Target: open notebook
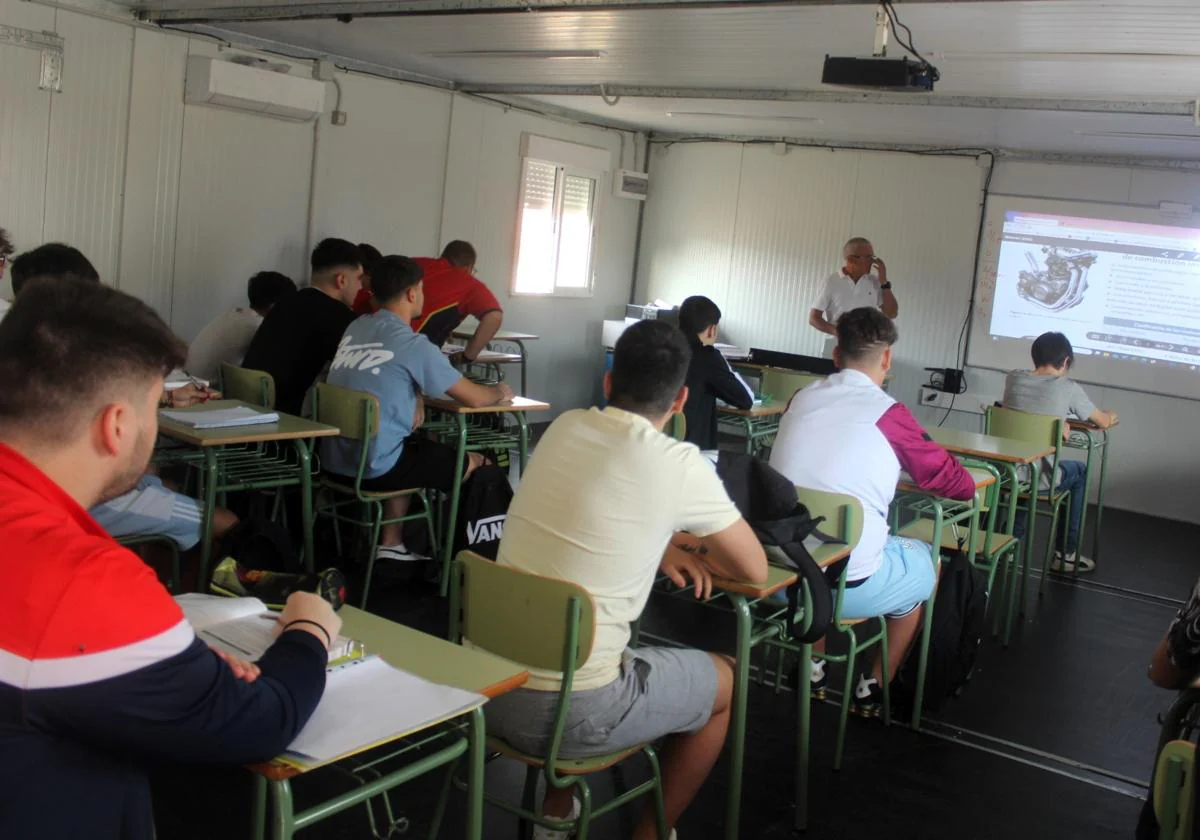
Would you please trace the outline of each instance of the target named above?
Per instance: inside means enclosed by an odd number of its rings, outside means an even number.
[[[273,423],[279,422],[279,415],[274,412],[263,412],[247,406],[238,406],[233,408],[198,411],[181,411],[163,410],[161,415],[173,421],[195,429],[214,429]]]
[[[274,630],[278,614],[269,611],[262,601],[254,597],[231,598],[220,596],[193,593],[176,596],[176,601],[201,640],[232,655],[252,661],[258,659],[274,641]],[[361,647],[354,640],[338,635],[329,651],[330,662],[353,656],[361,656]]]
[[[483,705],[487,699],[479,694],[430,682],[410,673],[393,667],[376,655],[330,667],[324,693],[311,718],[278,760],[303,770],[309,770],[430,727]]]

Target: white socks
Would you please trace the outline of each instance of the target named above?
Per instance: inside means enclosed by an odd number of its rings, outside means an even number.
[[[868,678],[860,676],[858,683],[855,690],[855,696],[859,699],[863,700],[868,699],[871,693],[871,686],[878,686],[878,681],[873,678]]]

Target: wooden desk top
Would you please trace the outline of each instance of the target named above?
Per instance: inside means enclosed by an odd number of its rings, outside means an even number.
[[[501,329],[493,336],[492,341],[511,341],[518,342],[538,340],[539,336],[532,334],[506,330]],[[460,327],[454,330],[452,334],[456,337],[465,338],[472,338],[475,332],[474,329],[467,329]]]
[[[279,422],[215,429],[194,429],[169,419],[159,413],[159,432],[164,436],[197,447],[205,447],[336,436],[340,429],[277,411]],[[244,406],[261,411],[267,410],[236,400],[210,400],[209,402],[182,409],[168,409],[172,411],[200,412]]]
[[[718,413],[728,415],[754,418],[781,415],[787,410],[787,403],[776,401],[753,406],[749,409],[744,410],[729,406],[718,406]]]
[[[482,694],[490,698],[498,697],[522,686],[528,680],[528,673],[518,665],[481,650],[461,646],[347,605],[338,612],[343,620],[342,635],[362,642],[366,655],[378,655],[391,665],[430,681]],[[274,780],[286,779],[301,775],[302,771],[289,765],[272,763],[250,765],[250,769]]]
[[[985,460],[1021,464],[1030,464],[1054,453],[1053,447],[977,433],[967,432],[955,429],[936,428],[929,430],[930,437],[949,451],[956,454],[981,458]]]
[[[543,402],[519,396],[515,396],[511,401],[477,408],[470,407],[451,399],[425,397],[425,406],[456,414],[473,414],[547,411],[551,408],[550,404]]]
[[[780,549],[774,546],[766,546],[766,551],[770,562],[767,581],[761,584],[750,583],[721,578],[714,578],[713,583],[714,587],[723,591],[742,595],[751,598],[762,598],[770,596],[788,587],[798,580],[798,572],[783,565],[786,561],[782,558]],[[849,547],[841,544],[826,544],[813,553],[813,559],[822,569],[848,556],[850,552]]]
[[[1070,418],[1067,422],[1069,429],[1090,432],[1088,433],[1108,431],[1094,424],[1089,421]],[[1119,418],[1118,421],[1108,428],[1110,429],[1120,425]]]
[[[996,477],[989,471],[983,469],[967,467],[967,471],[974,479],[976,490],[992,485],[996,482]],[[897,486],[898,491],[910,493],[918,493],[933,496],[935,495],[908,481],[900,481]]]

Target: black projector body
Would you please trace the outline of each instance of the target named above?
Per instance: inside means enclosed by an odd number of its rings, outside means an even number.
[[[825,84],[884,90],[932,91],[938,76],[937,69],[926,63],[910,61],[907,57],[899,58],[879,58],[833,57],[826,55],[821,82]]]

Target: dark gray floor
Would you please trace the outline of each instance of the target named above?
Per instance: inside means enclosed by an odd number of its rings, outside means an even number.
[[[1105,553],[1095,579],[1078,584],[1051,579],[1041,600],[1033,577],[1027,614],[1007,651],[991,640],[985,644],[974,679],[962,697],[949,701],[937,716],[938,731],[951,736],[963,729],[965,741],[989,744],[1015,757],[1006,757],[929,734],[852,719],[842,772],[830,770],[836,708],[818,703],[814,711],[810,838],[1084,838],[1131,837],[1140,805],[1136,785],[1106,780],[1105,774],[1144,780],[1148,775],[1157,733],[1156,715],[1172,698],[1149,685],[1144,672],[1150,656],[1174,611],[1171,601],[1185,598],[1200,571],[1194,555],[1200,528],[1112,510],[1104,521]],[[752,687],[741,838],[778,838],[790,836],[793,778],[794,696]],[[156,793],[159,835],[164,838],[247,837],[249,778],[242,770],[175,771],[158,777],[173,780]],[[445,605],[426,586],[380,587],[372,610],[434,633],[445,629]],[[727,763],[723,760],[677,828],[682,839],[720,837],[723,829]],[[704,645],[731,638],[732,630],[682,604],[651,601],[649,624]],[[408,836],[421,836],[438,786],[433,779],[402,788],[394,801],[414,822]],[[299,835],[317,840],[370,837],[365,812],[359,807]],[[523,773],[510,762],[496,761],[488,767],[488,789],[518,796]],[[296,786],[300,805],[343,784],[332,773],[320,773]],[[516,822],[495,811],[488,812],[485,837],[516,838]],[[603,840],[628,836],[628,814],[599,823],[592,837]],[[611,794],[613,777],[593,780],[599,799]],[[442,837],[459,836],[461,817],[452,813]],[[625,771],[625,782],[635,784],[645,770],[636,764]],[[987,737],[1013,742],[1014,747],[991,743]],[[1108,586],[1150,594],[1149,599]],[[1100,770],[1076,769],[1074,761]]]

